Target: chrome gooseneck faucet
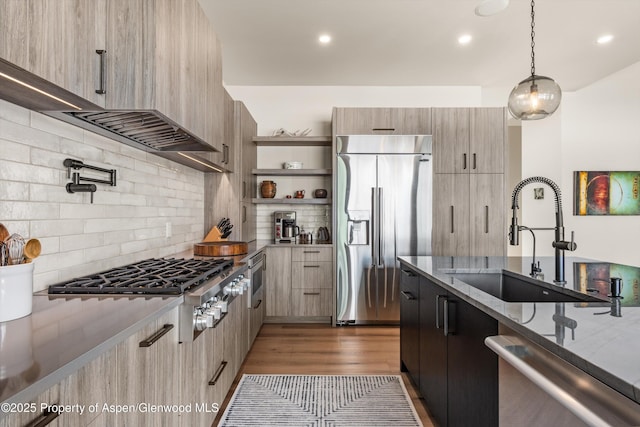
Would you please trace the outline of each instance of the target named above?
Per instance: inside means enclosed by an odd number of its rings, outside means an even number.
[[[574,251],[577,247],[574,241],[574,233],[572,232],[571,241],[564,241],[564,231],[562,210],[561,191],[557,184],[553,181],[545,177],[535,176],[523,180],[515,186],[512,195],[512,204],[511,208],[513,214],[509,232],[510,245],[515,246],[519,245],[519,234],[521,230],[555,230],[555,235],[552,245],[555,249],[555,283],[562,284],[566,284],[565,275],[564,250]],[[518,203],[518,196],[523,187],[534,182],[547,184],[554,191],[555,201],[555,227],[551,228],[533,228],[518,225],[517,215]],[[532,267],[532,275],[535,271],[535,258]],[[537,272],[540,272],[538,267]]]

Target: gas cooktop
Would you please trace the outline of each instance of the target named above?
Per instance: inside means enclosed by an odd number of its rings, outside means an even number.
[[[103,272],[65,281],[49,286],[48,294],[142,294],[165,295],[180,295],[214,278],[232,267],[234,261],[222,259],[208,259],[204,260],[188,259],[162,258],[158,259],[150,259],[108,270]]]

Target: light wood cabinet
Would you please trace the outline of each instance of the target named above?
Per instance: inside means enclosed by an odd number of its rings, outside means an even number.
[[[335,133],[337,135],[369,135],[373,134],[416,135],[427,135],[431,134],[431,110],[428,108],[335,108],[333,117]]]
[[[95,92],[100,86],[100,59],[96,50],[105,48],[106,26],[106,0],[3,0],[0,6],[0,24],[3,30],[3,36],[0,42],[0,57],[5,59],[103,108],[105,104],[104,96]]]
[[[266,316],[291,316],[290,304],[291,286],[291,266],[292,262],[291,253],[291,248],[287,247],[266,247],[265,252],[266,258],[264,262],[264,270],[266,285]]]
[[[56,404],[60,403],[60,385],[57,384],[44,392],[37,397],[29,402],[25,402],[29,410],[13,412],[8,414],[3,413],[0,417],[0,427],[11,427],[33,425],[46,425],[54,427],[60,426],[64,426],[66,421],[66,414],[59,415],[41,412],[41,405],[46,404]],[[51,420],[49,424],[44,424],[44,420]]]
[[[162,0],[5,0],[0,5],[0,23],[6,36],[0,42],[0,56],[32,73],[101,107],[112,109],[156,110],[218,150],[222,151],[224,102],[222,80],[221,47],[216,35],[197,0],[180,1]]]
[[[476,174],[471,177],[470,184],[470,250],[469,255],[476,256],[502,256],[506,254],[507,234],[507,214],[504,193],[504,174]]]
[[[470,198],[470,187],[469,176],[464,174],[433,174],[433,211],[432,246],[434,255],[464,256],[469,254],[470,246],[469,238],[470,226],[469,214]]]
[[[433,147],[434,173],[504,173],[504,166],[506,131],[506,112],[504,108],[434,108],[433,113]]]
[[[205,230],[210,230],[223,217],[229,218],[234,227],[230,238],[249,242],[256,239],[256,217],[257,209],[251,202],[251,197],[249,191],[255,191],[255,181],[246,177],[252,177],[251,170],[255,168],[256,156],[256,148],[252,141],[257,131],[257,124],[246,107],[242,102],[233,100],[225,90],[225,141],[222,153],[199,153],[202,157],[227,169],[229,173],[206,173],[205,178]]]
[[[268,247],[266,254],[266,289],[267,299],[266,316],[277,317],[282,321],[286,321],[285,316],[293,319],[306,317],[313,318],[327,318],[333,316],[333,271],[332,248],[326,247],[301,246],[292,248]]]
[[[433,223],[432,241],[434,255],[449,256],[502,256],[506,251],[506,215],[504,197],[504,176],[500,174],[434,174]]]
[[[448,256],[503,256],[506,252],[506,223],[504,175],[504,166],[506,131],[506,113],[504,108],[434,108],[433,113],[434,141],[433,150],[434,172],[433,201],[433,254]]]

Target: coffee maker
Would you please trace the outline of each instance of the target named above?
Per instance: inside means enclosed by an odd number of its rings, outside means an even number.
[[[296,244],[296,237],[299,233],[299,228],[296,224],[296,211],[278,211],[274,213],[274,237],[276,245],[279,243]]]

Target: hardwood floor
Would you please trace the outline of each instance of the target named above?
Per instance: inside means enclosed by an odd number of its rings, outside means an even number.
[[[415,390],[406,375],[400,372],[399,341],[399,327],[353,326],[332,328],[330,325],[264,324],[230,390],[214,423],[216,426],[243,374],[287,374],[330,375],[359,374],[365,375],[394,374],[401,374],[414,406],[425,427],[434,426],[421,400],[417,398]]]

